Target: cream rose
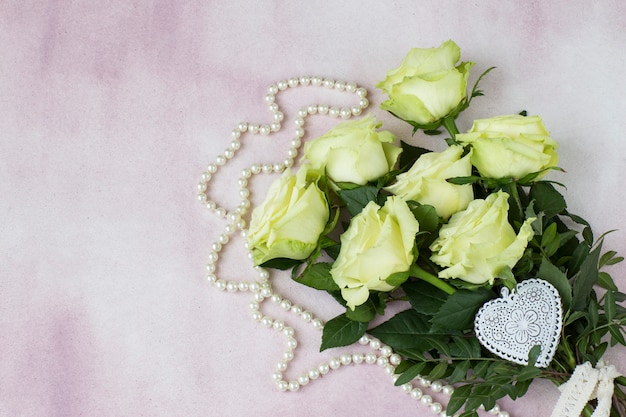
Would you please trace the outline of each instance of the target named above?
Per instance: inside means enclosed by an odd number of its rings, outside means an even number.
[[[382,208],[374,202],[370,202],[357,216],[353,217],[349,227],[341,236],[341,250],[330,271],[333,279],[341,289],[341,293],[349,308],[353,309],[368,300],[370,290],[383,291],[390,291],[396,288],[385,281],[393,273],[408,271],[414,260],[415,237],[419,229],[419,225],[406,203],[398,197],[390,196]]]
[[[329,208],[325,195],[318,187],[316,183],[307,180],[308,166],[303,165],[294,176],[290,170],[285,171],[282,176],[273,182],[263,203],[256,207],[252,213],[247,239],[249,249],[252,253],[255,265],[259,265],[271,259],[280,258],[287,258],[299,260],[304,259],[310,255],[317,245],[318,240],[329,218]]]
[[[473,148],[472,163],[478,170],[482,176],[490,178],[502,178],[506,177],[521,178],[531,173],[538,172],[551,167],[555,167],[558,162],[557,144],[550,136],[543,123],[542,119],[538,116],[505,115],[492,118],[476,120],[468,133],[456,135],[457,141],[466,144],[471,144]]]
[[[513,267],[522,256],[529,240],[533,237],[532,223],[534,218],[526,220],[517,235],[508,221],[508,194],[502,191],[490,195],[485,199],[472,200],[467,209],[451,216],[449,223],[442,226],[438,238],[431,244],[430,248],[433,253],[430,259],[437,264],[445,268],[438,274],[440,278],[457,278],[475,284],[493,283],[496,276],[506,267]]]
[[[373,116],[369,115],[363,118],[341,123],[322,136],[305,143],[303,159],[309,162],[313,169],[323,172],[335,182],[348,182],[363,185],[388,173],[394,165],[402,149],[392,143],[395,139],[394,135],[387,131],[375,131],[380,125]]]
[[[466,96],[467,81],[473,62],[463,62],[455,66],[460,58],[460,49],[457,44],[450,40],[443,43],[440,47],[427,49],[417,48],[412,48],[399,67],[388,72],[386,78],[376,85],[390,97],[381,104],[381,108],[389,111],[401,119],[421,125],[430,125],[450,114]]]
[[[472,168],[470,161],[471,152],[461,158],[464,148],[459,145],[454,145],[439,153],[432,152],[421,155],[409,170],[398,175],[395,183],[385,189],[405,200],[412,200],[433,206],[440,217],[447,219],[454,213],[465,209],[469,203],[474,198],[472,185],[457,185],[449,183],[446,179],[456,177],[470,176]]]

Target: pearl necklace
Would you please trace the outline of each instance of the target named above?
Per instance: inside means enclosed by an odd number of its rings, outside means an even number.
[[[272,289],[269,270],[258,266],[253,267],[260,277],[257,281],[229,281],[216,277],[216,272],[219,253],[230,240],[231,236],[238,231],[245,240],[247,235],[246,222],[243,218],[250,208],[248,181],[253,175],[279,173],[292,166],[302,144],[302,139],[305,134],[304,123],[307,116],[315,114],[327,115],[336,118],[347,119],[359,115],[369,104],[366,90],[351,82],[336,81],[328,78],[302,76],[279,81],[269,87],[264,98],[272,116],[272,122],[265,124],[241,122],[232,130],[230,146],[217,156],[215,162],[208,165],[198,185],[198,199],[209,211],[227,220],[224,231],[211,246],[206,267],[208,281],[219,290],[231,293],[250,292],[254,298],[249,305],[253,319],[265,327],[282,333],[286,338],[286,348],[272,375],[277,387],[281,391],[293,392],[333,370],[353,364],[376,364],[384,369],[394,383],[398,378],[394,371],[402,358],[389,347],[367,334],[359,339],[359,345],[371,349],[367,352],[344,353],[303,373],[297,379],[286,381],[284,375],[294,357],[298,344],[294,329],[282,320],[265,315],[260,310],[261,304],[269,300],[287,312],[293,314],[320,332],[325,324],[311,312],[283,297]],[[312,104],[300,109],[295,120],[295,133],[285,159],[273,164],[254,164],[242,170],[241,176],[238,180],[240,202],[234,210],[229,211],[208,198],[208,185],[214,174],[232,158],[241,147],[241,139],[245,133],[266,136],[280,130],[284,116],[275,100],[277,93],[298,86],[315,86],[356,94],[358,103],[350,107],[338,107],[322,104],[318,105]],[[440,381],[432,381],[419,375],[414,381],[400,385],[401,390],[428,408],[435,415],[445,417],[446,413],[442,404],[434,400],[432,396],[423,392],[429,389],[435,393],[442,393],[450,397],[455,388]],[[496,406],[488,412],[498,417],[509,417],[509,413]],[[248,258],[252,260],[252,254],[244,243]]]

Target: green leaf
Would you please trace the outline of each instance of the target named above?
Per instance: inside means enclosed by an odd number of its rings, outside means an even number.
[[[445,334],[430,333],[431,327],[427,316],[420,314],[411,308],[397,314],[387,321],[370,330],[369,333],[383,342],[396,350],[406,349],[407,350],[415,350],[422,353],[432,349],[437,343],[445,343],[449,335]]]
[[[447,379],[448,384],[454,384],[461,381],[464,381],[471,366],[471,360],[465,360],[454,364],[454,368],[451,374]]]
[[[598,285],[599,285],[603,288],[613,291],[618,291],[618,288],[612,278],[608,273],[602,271],[598,273]]]
[[[342,314],[330,320],[324,325],[321,344],[320,351],[330,348],[350,345],[358,340],[365,332],[367,328],[367,323],[358,322],[348,319],[345,314]]]
[[[573,288],[572,309],[577,310],[583,310],[587,304],[587,299],[593,287],[598,281],[598,263],[602,245],[602,241],[600,241],[596,248],[585,258],[578,273],[574,279]]]
[[[579,319],[587,316],[587,313],[582,311],[575,311],[567,317],[566,321],[565,321],[564,325],[567,326]]]
[[[534,367],[538,358],[541,353],[541,345],[534,345],[530,350],[528,354],[528,365],[526,366],[532,366]]]
[[[462,336],[452,336],[452,342],[450,345],[450,352],[453,357],[458,357],[475,359],[481,357],[481,349],[480,344],[475,337],[470,338],[466,338]]]
[[[611,346],[615,346],[619,342],[622,346],[626,345],[626,342],[623,335],[622,334],[622,329],[620,325],[616,324],[611,324],[608,328],[611,335]]]
[[[356,306],[354,310],[348,308],[345,313],[347,318],[351,320],[359,322],[368,323],[375,318],[376,314],[376,307],[370,296],[366,302],[358,306]]]
[[[572,299],[572,289],[566,275],[557,267],[544,257],[542,260],[537,276],[553,285],[558,291],[562,301],[564,311],[568,311],[570,307]]]
[[[316,289],[328,291],[339,291],[340,289],[331,276],[330,271],[332,264],[328,263],[320,262],[311,265],[304,270],[301,275],[294,279],[299,283]]]
[[[616,256],[617,252],[612,250],[608,251],[601,256],[599,262],[599,268],[601,268],[606,265],[612,265],[620,262],[624,260],[624,258],[620,256]]]
[[[557,223],[552,223],[545,229],[541,239],[541,246],[546,253],[548,257],[552,256],[556,252],[560,245],[560,237],[557,231]]]
[[[459,185],[474,184],[481,180],[483,178],[479,176],[463,176],[461,177],[454,177],[446,179],[446,181],[452,184]]]
[[[437,231],[439,227],[439,217],[434,207],[430,205],[422,204],[418,203],[414,201],[409,201],[408,205],[419,224],[419,228],[420,232],[424,231],[433,233]]]
[[[615,316],[616,306],[614,295],[612,290],[608,290],[605,295],[604,300],[604,309],[606,316],[607,322],[611,322]]]
[[[408,278],[409,276],[409,271],[405,271],[401,272],[397,272],[392,274],[387,278],[385,280],[386,283],[394,287],[397,287],[404,283]]]
[[[460,290],[449,296],[441,308],[433,318],[432,322],[447,329],[460,330],[464,330],[473,328],[474,317],[479,308],[487,301],[494,298],[494,293],[486,288],[481,288],[474,291]]]
[[[446,374],[449,364],[445,361],[438,363],[431,371],[428,375],[428,379],[432,380],[432,381],[443,378]]]
[[[352,189],[340,190],[336,191],[340,197],[346,204],[349,213],[353,216],[355,216],[360,213],[365,206],[371,201],[376,201],[379,190],[377,187],[371,186],[360,186]]]
[[[419,375],[426,366],[426,362],[422,362],[415,364],[402,373],[402,375],[398,378],[394,384],[395,386],[399,386],[411,381]]]
[[[402,287],[412,307],[419,313],[431,316],[435,315],[439,310],[446,300],[448,296],[445,292],[430,284],[422,280],[415,281],[408,281],[403,284]]]
[[[259,265],[264,268],[269,268],[273,269],[286,270],[302,264],[304,261],[300,260],[296,260],[288,258],[275,258],[267,261]]]
[[[471,394],[472,386],[468,384],[456,387],[448,402],[447,409],[447,414],[448,416],[452,415],[461,409],[461,408]]]
[[[541,369],[529,365],[522,368],[522,369],[519,373],[516,378],[518,382],[522,381],[531,380],[541,374]]]
[[[533,184],[530,190],[529,195],[530,199],[535,200],[535,207],[537,211],[543,211],[548,216],[553,216],[565,210],[567,206],[565,200],[561,194],[556,190],[552,184],[544,181],[540,181]]]

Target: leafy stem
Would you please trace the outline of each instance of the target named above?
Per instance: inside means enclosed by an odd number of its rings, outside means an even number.
[[[456,293],[456,289],[439,278],[432,274],[426,271],[417,265],[413,264],[410,269],[410,275],[419,278],[428,283],[440,289],[449,295]]]

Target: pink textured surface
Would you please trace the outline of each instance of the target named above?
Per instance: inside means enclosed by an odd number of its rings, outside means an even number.
[[[353,366],[336,371],[295,393],[278,393],[270,376],[284,349],[284,338],[252,321],[248,307],[251,295],[220,293],[204,281],[204,266],[209,248],[225,224],[196,202],[196,185],[205,166],[228,146],[230,130],[243,120],[265,122],[269,116],[262,99],[268,86],[279,79],[308,74],[355,81],[370,90],[371,109],[390,131],[408,139],[410,130],[377,108],[383,98],[373,86],[414,47],[435,46],[452,37],[462,48],[463,59],[477,62],[474,75],[494,64],[498,67],[482,84],[488,96],[478,99],[458,124],[466,130],[474,118],[521,111],[541,115],[560,146],[561,164],[568,174],[551,174],[553,179],[567,183],[570,209],[588,219],[598,232],[621,229],[607,237],[605,247],[626,253],[626,200],[622,191],[626,170],[625,116],[626,8],[621,1],[502,2],[498,1],[289,2],[117,1],[105,2],[5,1],[0,4],[0,416],[197,416],[294,415],[427,416],[429,412],[392,385],[382,369],[376,366]],[[211,194],[233,206],[234,176],[247,164],[280,159],[288,147],[294,113],[301,105],[319,101],[343,100],[323,91],[295,89],[280,102],[288,119],[283,131],[268,138],[248,139],[234,163],[211,183]],[[548,416],[559,391],[539,381],[524,399],[502,404],[515,417]],[[276,275],[276,288],[326,319],[339,312],[322,294],[294,287],[285,276]],[[290,372],[293,377],[329,356],[317,353],[320,335],[295,322],[302,345]],[[254,278],[245,262],[225,262],[222,272],[226,278]],[[626,349],[616,348],[606,356],[625,374]],[[612,270],[622,290],[626,290],[626,266],[620,265]],[[261,199],[267,181],[253,180],[253,202]],[[332,121],[312,117],[312,132],[322,133]],[[423,146],[436,146],[437,139],[414,138]],[[239,255],[234,245],[224,256],[235,261]]]

